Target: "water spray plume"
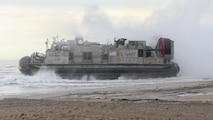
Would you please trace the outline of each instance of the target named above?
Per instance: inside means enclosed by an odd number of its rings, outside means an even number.
[[[213,34],[212,35],[213,28],[213,24],[205,23],[205,14],[213,14],[213,4],[212,0],[201,1],[199,0],[180,0],[171,2],[167,8],[160,10],[156,11],[143,23],[138,24],[136,27],[131,27],[127,25],[119,28],[114,27],[114,26],[108,17],[103,13],[99,11],[98,7],[93,7],[85,13],[83,20],[84,27],[88,30],[85,36],[91,39],[102,40],[101,42],[105,42],[109,38],[113,39],[113,37],[125,37],[129,39],[144,39],[153,46],[154,44],[151,42],[155,41],[156,44],[156,36],[163,37],[168,37],[175,41],[175,61],[180,64],[181,71],[180,75],[185,76],[199,76],[208,77],[213,76],[212,74],[213,68],[212,64],[213,58],[212,42]]]

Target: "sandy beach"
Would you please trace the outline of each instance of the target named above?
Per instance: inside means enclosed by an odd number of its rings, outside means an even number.
[[[14,96],[14,98],[7,98],[0,101],[0,119],[5,120],[212,120],[213,116],[213,80],[204,81],[194,82],[163,83],[156,84],[128,86],[115,87],[89,90],[73,91],[59,91],[54,93],[46,94],[39,95],[39,94],[25,97],[21,96]]]

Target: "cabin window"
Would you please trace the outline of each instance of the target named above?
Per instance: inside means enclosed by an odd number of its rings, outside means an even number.
[[[152,51],[151,50],[147,50],[146,53],[146,57],[151,57],[152,55]]]
[[[104,54],[103,56],[102,54],[102,59],[104,60],[108,60],[108,54]]]
[[[71,51],[69,54],[69,60],[73,60],[73,53]]]
[[[138,57],[143,57],[143,49],[138,49]]]
[[[55,57],[60,57],[60,54],[59,53],[55,53],[54,56]]]
[[[83,59],[86,60],[92,60],[92,53],[90,52],[84,52],[83,55]]]

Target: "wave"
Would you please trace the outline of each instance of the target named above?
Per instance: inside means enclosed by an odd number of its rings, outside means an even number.
[[[5,65],[1,63],[0,66],[5,66],[0,68],[0,97],[8,96],[9,95],[13,96],[14,95],[21,95],[36,94],[49,93],[55,91],[60,91],[67,90],[65,91],[80,90],[88,89],[107,88],[126,87],[130,86],[152,84],[172,83],[185,82],[206,81],[213,81],[213,78],[193,77],[182,77],[184,76],[170,78],[140,79],[128,79],[122,76],[118,79],[114,80],[101,80],[97,79],[93,76],[89,76],[85,75],[80,79],[73,79],[71,80],[67,79],[63,79],[59,76],[53,71],[39,71],[36,75],[32,76],[27,76],[20,73],[15,65],[17,63],[9,64],[5,64]]]

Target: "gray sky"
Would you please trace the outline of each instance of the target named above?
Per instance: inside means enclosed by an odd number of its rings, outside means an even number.
[[[194,69],[193,73],[196,74],[202,72],[207,75],[211,75],[213,70],[211,66],[213,59],[212,41],[213,35],[213,0],[106,0],[28,0],[0,0],[0,60],[19,60],[22,56],[29,55],[36,51],[44,53],[45,51],[45,44],[46,39],[58,35],[60,39],[72,39],[75,34],[82,34],[86,40],[97,41],[104,43],[109,39],[113,40],[114,37],[125,37],[128,39],[147,40],[148,43],[155,45],[158,37],[169,37],[175,41],[175,59],[181,66],[182,70],[190,73],[191,69]],[[207,69],[207,71],[200,71],[200,69]],[[205,56],[204,60],[201,56]]]
[[[0,0],[0,51],[7,51],[7,53],[1,53],[0,60],[17,59],[24,55],[28,55],[35,51],[39,51],[44,52],[45,45],[43,44],[47,37],[48,38],[59,35],[61,38],[71,39],[76,32],[83,34],[88,34],[86,29],[82,24],[82,22],[86,12],[95,6],[96,7],[94,13],[95,13],[106,18],[102,18],[108,20],[112,26],[128,25],[130,26],[141,23],[147,18],[151,15],[154,10],[159,9],[166,6],[169,0],[107,0],[109,1],[103,0],[15,0],[11,1],[7,0]],[[158,7],[159,3],[162,3],[160,7]],[[115,36],[109,36],[112,38]],[[104,40],[109,38],[103,38]]]

